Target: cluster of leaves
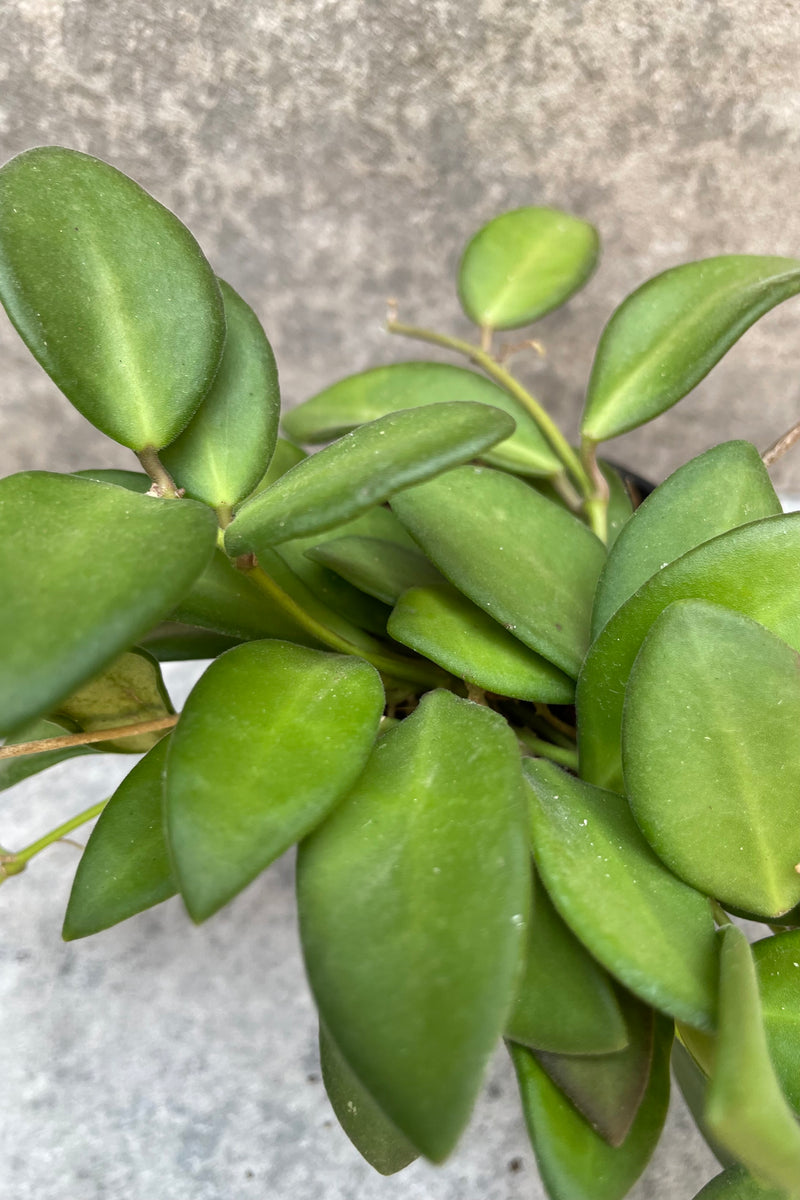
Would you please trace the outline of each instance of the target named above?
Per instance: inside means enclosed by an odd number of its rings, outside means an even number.
[[[208,919],[295,842],[300,927],[308,977],[319,1010],[323,1080],[345,1132],[379,1172],[394,1173],[420,1155],[441,1162],[461,1135],[497,1040],[506,1037],[541,1175],[553,1200],[617,1200],[632,1186],[656,1146],[668,1104],[670,1060],[700,1126],[726,1168],[701,1194],[707,1200],[800,1198],[800,829],[797,798],[800,775],[800,515],[783,515],[761,458],[749,443],[725,442],[687,463],[634,510],[633,489],[596,454],[596,445],[656,416],[688,393],[757,317],[800,289],[800,261],[726,256],[672,269],[643,285],[612,316],[596,353],[577,452],[491,348],[494,332],[525,326],[565,301],[589,278],[597,259],[597,234],[585,222],[548,209],[521,209],[492,220],[466,247],[458,279],[462,306],[480,328],[479,345],[390,320],[391,331],[450,348],[481,370],[421,361],[378,367],[335,384],[285,416],[281,439],[275,359],[255,314],[214,272],[177,218],[114,168],[74,151],[46,147],[22,154],[0,170],[0,296],[23,340],[68,398],[98,428],[137,454],[144,471],[25,472],[0,481],[0,732],[0,788],[74,754],[128,751],[144,754],[103,809],[79,864],[63,928],[66,939],[94,934],[179,892],[193,920]],[[159,659],[212,659],[178,717],[162,684]],[[7,877],[94,808],[1,862]],[[728,913],[770,924],[776,932],[751,946]],[[300,445],[331,443],[310,457]]]

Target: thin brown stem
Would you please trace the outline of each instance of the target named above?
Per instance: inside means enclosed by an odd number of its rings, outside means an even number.
[[[136,454],[142,466],[153,482],[152,494],[162,498],[180,498],[183,494],[183,490],[177,488],[171,476],[161,462],[155,447],[146,447]]]
[[[800,440],[800,420],[780,437],[761,455],[762,461],[766,467],[770,467],[776,462],[790,449]]]
[[[67,735],[8,745],[0,747],[0,759],[24,756],[100,742],[125,739],[148,733],[172,728],[179,721],[179,714],[173,714],[162,718],[95,731]]]

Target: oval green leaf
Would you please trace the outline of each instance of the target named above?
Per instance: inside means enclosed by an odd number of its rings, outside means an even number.
[[[730,1167],[710,1181],[696,1196],[694,1200],[792,1200],[787,1192],[764,1186],[758,1182],[740,1165]]]
[[[587,222],[558,210],[542,207],[525,207],[501,214],[481,228],[467,244],[459,267],[458,290],[462,306],[467,316],[482,328],[505,330],[526,326],[559,306],[584,285],[594,270],[599,256],[599,239],[596,230]]]
[[[612,316],[600,340],[592,370],[582,424],[582,435],[596,442],[615,437],[642,424],[670,408],[696,386],[748,328],[775,305],[800,292],[800,260],[743,255],[704,259],[667,270],[642,285],[624,301]]]
[[[380,539],[356,536],[346,536],[333,539],[324,544],[311,547],[305,554],[313,561],[329,568],[356,587],[386,604],[394,605],[405,590],[411,587],[440,584],[444,581],[436,568],[417,550]]]
[[[268,488],[243,505],[224,535],[229,555],[253,552],[288,540],[328,530],[363,513],[398,492],[472,458],[513,430],[513,423],[505,413],[480,404],[453,403],[393,413],[361,427],[294,467]]]
[[[524,759],[523,768],[531,785],[530,824],[534,857],[549,894],[564,920],[602,965],[645,1002],[693,1026],[713,1030],[716,1010],[717,949],[710,907],[704,897],[670,873],[656,857],[636,826],[625,799],[573,778],[554,764],[538,759]]]
[[[51,715],[68,719],[79,731],[91,732],[160,719],[174,713],[157,660],[140,647],[118,657],[98,675],[61,701]],[[153,747],[164,735],[163,730],[97,744],[105,751],[120,753],[144,753]]]
[[[764,1024],[771,1058],[783,1089],[795,1111],[800,1117],[800,931],[791,931],[758,941],[752,947],[761,998]]]
[[[136,641],[176,605],[211,558],[217,525],[209,509],[196,503],[136,495],[120,487],[68,476],[32,471],[0,480],[0,577],[15,582],[0,595],[0,731],[9,732],[27,720],[53,710],[59,702]]]
[[[185,427],[214,379],[225,341],[225,317],[217,281],[194,238],[175,216],[117,169],[85,154],[57,147],[43,147],[24,152],[0,168],[0,299],[29,350],[77,409],[103,433],[135,451],[167,445]]]
[[[392,508],[434,564],[454,586],[525,644],[575,679],[588,646],[592,597],[606,553],[602,544],[577,518],[520,480],[487,468],[466,466],[393,497]]]
[[[188,495],[228,513],[252,492],[267,469],[275,448],[280,411],[280,398],[277,367],[272,349],[255,313],[228,284],[220,280],[227,330],[223,354],[213,384],[187,427],[161,454],[162,461],[177,483]]]
[[[236,895],[276,858],[319,823],[334,804],[350,789],[364,765],[376,736],[385,698],[378,673],[362,659],[324,653],[277,641],[261,641],[239,646],[217,658],[192,690],[171,740],[166,779],[165,821],[176,877],[189,913],[196,922],[206,919]]]
[[[308,976],[323,1019],[352,1069],[385,1113],[419,1151],[436,1162],[448,1155],[468,1119],[489,1057],[503,1029],[516,986],[529,895],[530,871],[520,799],[521,780],[518,753],[512,731],[497,714],[442,690],[427,694],[412,715],[382,735],[364,772],[350,795],[299,849],[298,892],[301,933]]]
[[[291,438],[304,444],[324,443],[337,438],[363,424],[396,411],[433,404],[461,401],[482,403],[505,411],[516,423],[515,431],[491,448],[482,451],[481,458],[492,465],[535,477],[552,475],[562,470],[562,465],[530,414],[506,391],[476,372],[444,363],[404,362],[371,369],[344,379],[312,397],[284,415],[282,425]]]

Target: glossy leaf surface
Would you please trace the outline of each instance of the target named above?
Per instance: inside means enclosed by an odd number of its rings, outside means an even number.
[[[644,1001],[693,1026],[712,1030],[716,1020],[717,948],[710,908],[705,898],[672,875],[656,857],[638,829],[624,798],[582,782],[545,760],[524,759],[523,768],[530,783],[530,827],[535,861],[549,893],[563,918],[599,962]]]
[[[216,524],[211,511],[191,501],[164,500],[136,495],[121,488],[84,479],[32,471],[0,480],[0,576],[15,583],[3,589],[0,599],[0,730],[8,732],[35,716],[52,711],[61,700],[102,669],[175,606],[207,563],[214,543]]]
[[[51,751],[0,760],[0,791],[5,790],[29,777],[70,758],[98,752],[93,745],[67,747]],[[4,744],[8,745],[62,736],[75,730],[66,723],[62,724],[53,720],[39,719],[26,724],[5,739]]]
[[[156,659],[144,650],[137,648],[118,657],[97,676],[88,681],[59,704],[52,715],[65,717],[80,731],[91,732],[160,719],[174,712]],[[150,749],[164,736],[163,730],[99,744],[106,752],[143,753]]]
[[[310,548],[305,554],[314,561],[329,568],[358,588],[386,604],[395,604],[404,591],[412,587],[440,584],[444,582],[440,573],[419,551],[375,538],[345,536]]]
[[[604,546],[576,517],[542,496],[519,479],[485,468],[465,466],[393,498],[392,508],[442,573],[465,595],[511,632],[514,636],[574,678],[588,646],[592,597],[605,556]]]
[[[395,1174],[417,1158],[417,1151],[389,1120],[353,1073],[333,1040],[321,1024],[319,1030],[320,1063],[324,1085],[330,1102],[342,1128],[357,1150],[372,1167],[384,1176]]]
[[[195,921],[205,919],[236,895],[276,858],[313,828],[355,782],[371,750],[383,708],[383,691],[377,671],[362,659],[324,653],[277,641],[248,642],[224,654],[210,666],[190,694],[171,740],[167,773],[165,819],[176,876],[188,910]]]
[[[43,147],[23,152],[0,169],[0,298],[17,330],[37,360],[80,412],[105,434],[134,450],[163,446],[174,439],[189,420],[212,383],[222,353],[226,325],[217,281],[194,238],[175,216],[114,167],[82,153],[57,147]]]
[[[582,424],[582,434],[595,441],[604,440],[633,429],[668,409],[696,386],[743,333],[764,313],[800,291],[800,260],[743,255],[732,255],[706,259],[672,268],[651,279],[629,296],[612,316],[602,336],[593,365]]]
[[[700,601],[681,601],[670,606],[656,620],[638,655],[629,679],[623,722],[623,760],[626,789],[635,819],[658,856],[681,878],[708,895],[766,917],[776,917],[800,903],[800,832],[797,779],[800,774],[800,655],[753,620],[726,609]]]
[[[588,653],[578,683],[579,743],[582,777],[601,786],[622,790],[620,736],[624,696],[630,671],[644,639],[657,616],[672,602],[684,599],[704,599],[750,616],[800,651],[800,610],[794,598],[800,593],[800,513],[768,518],[734,529],[691,550],[652,577],[609,621]]]
[[[800,964],[800,930],[783,933],[758,941],[752,947],[761,998],[763,1020],[771,1057],[782,1088],[797,1114],[800,1115]]]
[[[218,509],[231,509],[250,494],[266,471],[275,447],[280,411],[280,398],[277,368],[271,347],[255,313],[228,284],[220,280],[227,330],[223,354],[212,385],[189,424],[174,442],[164,449],[161,458],[177,484],[190,496]]]
[[[511,432],[512,420],[499,410],[482,405],[455,403],[393,413],[361,427],[291,469],[271,486],[243,505],[224,537],[229,554],[237,555],[330,529],[385,501],[394,493],[466,461]]]
[[[516,638],[500,624],[455,589],[444,583],[438,587],[413,587],[401,596],[389,619],[388,631],[395,640],[417,651],[459,677],[485,690],[524,700],[558,704],[570,704],[574,697],[574,685],[567,675]]]
[[[561,463],[531,417],[514,398],[487,378],[473,371],[443,363],[405,362],[371,369],[343,379],[283,415],[283,426],[292,438],[305,444],[323,443],[339,437],[360,425],[396,411],[433,404],[461,401],[482,403],[505,411],[516,422],[516,429],[490,449],[483,450],[480,457],[493,465],[533,476],[549,476],[561,470]]]
[[[709,1182],[696,1196],[694,1200],[791,1200],[787,1192],[765,1186],[756,1181],[740,1164],[729,1168]]]
[[[780,514],[781,505],[756,448],[748,442],[732,441],[716,446],[684,464],[643,501],[615,544],[598,583],[592,618],[592,636],[596,636],[614,613],[652,576],[666,565],[703,542],[748,522]]]
[[[81,858],[71,892],[62,933],[66,941],[94,934],[171,897],[176,891],[163,830],[162,815],[163,774],[169,737],[159,743],[132,769],[102,811]]]
[[[381,736],[366,769],[350,795],[300,848],[298,863],[299,913],[306,968],[322,1018],[356,1074],[389,1117],[420,1152],[437,1162],[448,1155],[468,1119],[489,1057],[503,1029],[516,984],[529,896],[530,872],[520,800],[521,779],[517,747],[507,723],[487,709],[443,691],[428,693],[413,714]]]
[[[459,267],[458,287],[461,304],[468,317],[481,327],[503,330],[527,325],[562,304],[587,281],[595,267],[599,252],[599,240],[596,230],[585,221],[551,208],[525,207],[501,214],[481,228],[468,243]]]
[[[793,1200],[800,1195],[800,1129],[782,1092],[770,1060],[762,1021],[757,979],[751,951],[745,935],[732,924],[721,931],[719,1014],[719,1029],[706,1105],[706,1120],[712,1133],[759,1181],[769,1186],[785,1189]]]

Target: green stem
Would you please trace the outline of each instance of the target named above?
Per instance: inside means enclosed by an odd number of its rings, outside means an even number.
[[[584,508],[591,527],[599,539],[605,544],[608,540],[608,510],[610,495],[609,485],[597,462],[596,453],[597,443],[584,437],[581,443],[581,460],[587,475],[591,482],[591,494],[586,500]]]
[[[0,852],[0,882],[4,877],[20,873],[24,870],[28,861],[52,844],[62,839],[75,829],[98,816],[107,804],[107,800],[103,800],[71,818],[22,850],[15,852]]]
[[[163,498],[179,498],[183,493],[178,489],[169,473],[160,461],[157,451],[154,447],[146,447],[136,454],[142,466],[153,482],[155,494]]]
[[[561,765],[577,771],[579,763],[577,750],[556,746],[538,737],[529,730],[522,728],[515,728],[515,734],[524,746],[532,751],[535,756],[547,758]]]
[[[731,919],[721,906],[717,900],[713,898],[709,898],[709,902],[715,922],[718,926],[723,927],[732,923]]]

